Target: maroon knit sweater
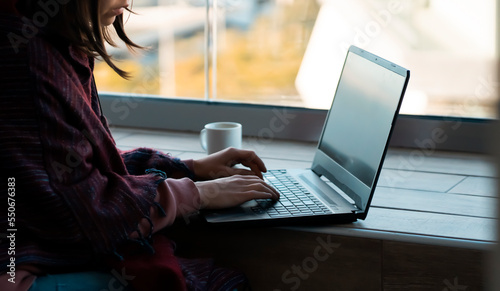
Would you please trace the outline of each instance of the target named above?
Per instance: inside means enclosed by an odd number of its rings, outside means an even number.
[[[97,93],[93,84],[93,60],[60,38],[40,31],[32,35],[26,33],[27,22],[11,14],[4,14],[0,13],[0,199],[2,206],[0,213],[0,231],[3,235],[0,244],[0,275],[6,273],[8,260],[13,256],[8,253],[9,240],[5,238],[5,230],[15,229],[15,258],[17,267],[24,265],[36,266],[43,271],[69,271],[92,265],[111,254],[117,254],[119,247],[130,242],[129,235],[137,230],[139,220],[149,217],[151,207],[161,207],[154,202],[157,191],[157,184],[167,178],[167,189],[180,189],[190,182],[191,172],[183,162],[151,149],[144,148],[124,153],[118,150],[110,133],[105,119],[101,114]],[[15,224],[8,225],[7,201],[9,193],[15,202]],[[14,191],[8,189],[9,178],[15,181]]]

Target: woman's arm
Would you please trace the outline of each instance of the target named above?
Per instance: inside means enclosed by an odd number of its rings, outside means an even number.
[[[2,165],[2,172],[17,178],[18,216],[19,228],[32,239],[47,242],[51,247],[62,246],[61,251],[73,245],[83,251],[82,246],[86,245],[96,253],[113,253],[117,246],[127,241],[132,233],[138,230],[140,220],[151,220],[151,208],[158,208],[156,201],[158,185],[165,183],[167,196],[174,198],[184,196],[188,198],[185,202],[192,209],[198,209],[199,194],[193,182],[189,179],[170,180],[166,182],[164,177],[155,172],[130,174],[112,139],[93,106],[96,101],[91,98],[91,71],[88,58],[71,47],[66,49],[54,46],[43,38],[36,36],[17,54],[6,52],[10,48],[6,45],[5,53],[13,56],[2,60],[5,64],[0,72],[2,76],[1,121]],[[165,206],[181,200],[165,199]],[[146,231],[143,236],[150,235]]]

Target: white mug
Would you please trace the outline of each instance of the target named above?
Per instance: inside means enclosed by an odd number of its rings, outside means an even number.
[[[200,140],[202,148],[209,154],[214,153],[229,147],[241,148],[242,140],[242,125],[238,123],[232,122],[215,122],[213,123],[206,124],[200,133]]]

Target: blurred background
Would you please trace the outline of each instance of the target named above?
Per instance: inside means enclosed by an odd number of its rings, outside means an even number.
[[[132,7],[135,14],[125,14],[126,30],[130,38],[149,49],[131,54],[125,47],[108,48],[117,61],[119,67],[128,71],[134,76],[130,81],[123,80],[102,62],[96,63],[95,74],[98,87],[101,92],[119,92],[160,96],[164,98],[183,98],[326,109],[330,106],[348,46],[358,46],[409,69],[411,76],[401,113],[407,114],[488,118],[497,118],[496,103],[498,84],[496,77],[496,0],[288,0],[134,0]]]

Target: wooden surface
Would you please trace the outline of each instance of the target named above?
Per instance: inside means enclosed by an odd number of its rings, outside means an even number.
[[[179,254],[184,257],[214,257],[219,265],[238,269],[244,272],[252,283],[254,290],[270,291],[289,290],[418,290],[484,290],[485,282],[483,269],[488,258],[486,252],[459,248],[374,239],[307,232],[301,232],[292,229],[274,228],[257,228],[251,229],[224,231],[211,231],[175,230],[168,233],[177,240]]]
[[[485,253],[480,251],[464,250],[459,248],[441,247],[408,243],[404,243],[388,241],[384,241],[382,253],[383,263],[383,290],[462,290],[484,290],[485,286],[484,263],[487,259]]]
[[[381,272],[383,267],[381,254],[383,243],[379,240],[348,237],[325,234],[303,233],[292,230],[273,228],[258,228],[241,230],[200,232],[196,231],[181,231],[174,235],[179,246],[179,253],[186,257],[202,257],[207,256],[216,258],[219,265],[236,269],[243,271],[252,283],[253,290],[271,291],[288,290],[381,290],[382,282]]]
[[[342,225],[302,226],[232,230],[221,233],[184,231],[176,234],[186,245],[186,254],[195,254],[195,250],[216,257],[221,263],[243,269],[252,281],[255,290],[483,290],[483,272],[490,249],[495,242],[496,208],[496,176],[491,158],[483,155],[434,151],[431,147],[413,149],[390,149],[388,153],[374,198],[366,220]],[[200,146],[197,133],[151,131],[116,128],[112,131],[120,149],[129,149],[140,146],[153,147],[183,159],[195,159],[205,156]],[[264,139],[249,138],[244,140],[243,147],[255,150],[269,169],[284,168],[307,168],[311,164],[316,144]],[[317,240],[329,238],[340,245],[325,261],[313,263],[314,251],[320,244]],[[291,272],[293,266],[300,266],[305,262],[310,271],[306,279],[286,272]]]

